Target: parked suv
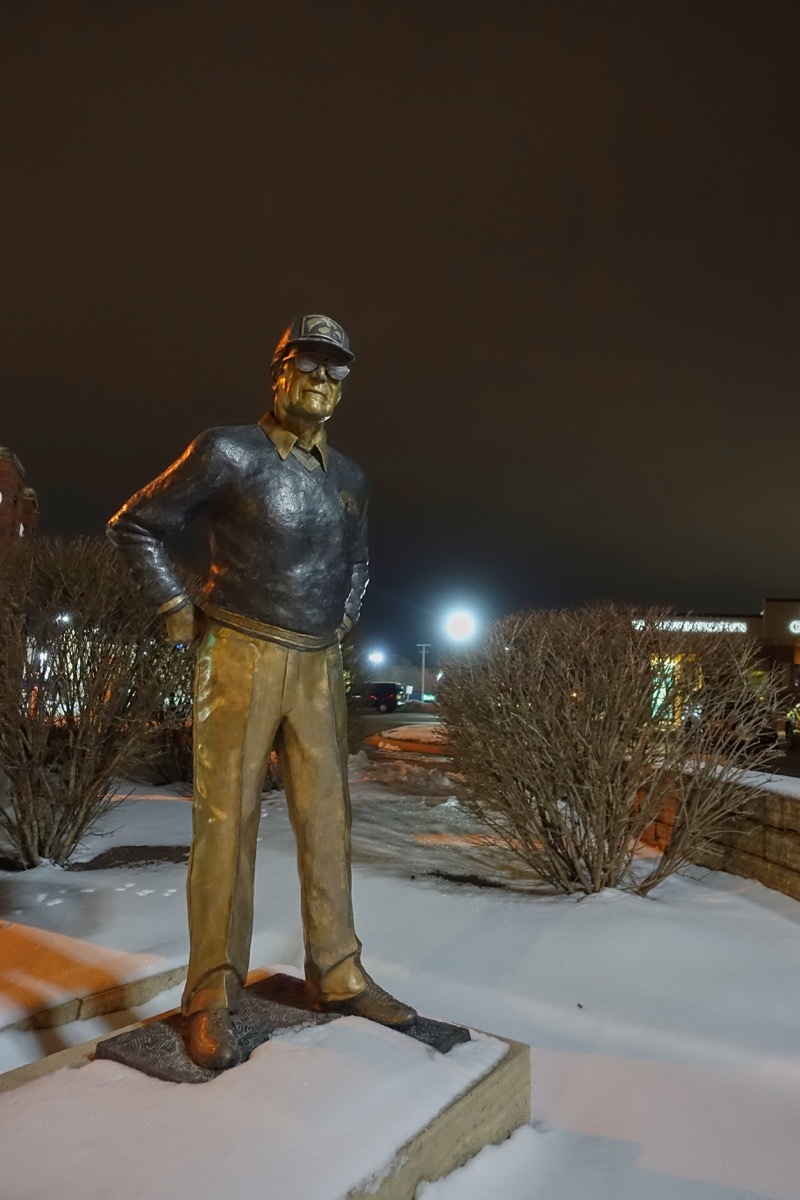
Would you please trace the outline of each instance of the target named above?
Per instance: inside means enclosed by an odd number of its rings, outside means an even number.
[[[394,682],[377,682],[369,685],[368,697],[370,706],[381,712],[393,712],[402,701],[404,697],[404,690],[402,684]]]

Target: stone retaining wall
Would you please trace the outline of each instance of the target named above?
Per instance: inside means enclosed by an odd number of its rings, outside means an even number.
[[[716,870],[721,870],[760,882],[795,899],[800,900],[800,798],[765,792],[754,792],[740,815],[732,820],[730,829],[706,852],[697,857],[698,864]],[[662,849],[670,835],[674,817],[675,800],[671,799],[666,802],[657,820],[647,829],[643,841]]]

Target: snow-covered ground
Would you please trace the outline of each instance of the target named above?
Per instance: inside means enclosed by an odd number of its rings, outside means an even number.
[[[446,773],[407,764],[362,763],[354,771],[354,897],[367,968],[383,983],[426,1013],[527,1042],[532,1046],[533,1122],[500,1147],[489,1149],[447,1179],[419,1189],[424,1200],[642,1200],[797,1200],[800,1195],[800,904],[749,881],[701,871],[667,881],[646,900],[613,891],[581,900],[538,895],[522,878],[503,888],[491,852],[476,844],[475,831],[451,798]],[[0,1026],[37,1006],[187,961],[182,861],[190,837],[190,802],[173,791],[160,789],[132,795],[112,811],[81,853],[85,864],[119,846],[151,847],[127,856],[152,865],[104,867],[71,872],[44,865],[29,873],[0,873],[0,953],[6,966],[0,984]],[[58,1073],[0,1097],[2,1200],[87,1200],[96,1157],[104,1152],[116,1097],[123,1095],[125,1069],[103,1062],[97,1100],[109,1110],[94,1140],[91,1127],[68,1123],[70,1077]],[[282,795],[264,801],[257,883],[253,965],[302,966],[302,943],[293,843]],[[49,1030],[0,1033],[0,1070],[131,1021],[131,1013]],[[135,1194],[170,1197],[170,1137],[182,1108],[174,1102],[170,1127],[143,1118],[129,1138],[140,1160],[152,1168],[152,1188]],[[281,1195],[243,1174],[249,1167],[221,1150],[230,1195]],[[224,1105],[230,1123],[231,1075],[191,1091],[193,1106]],[[260,1085],[270,1087],[265,1057],[255,1056],[241,1121],[252,1123]],[[192,1195],[198,1200],[220,1195],[220,1178],[198,1172]],[[148,1015],[177,1004],[177,988],[136,1011]],[[61,1096],[60,1121],[47,1128],[53,1095]],[[35,1190],[31,1165],[54,1190]],[[149,1080],[144,1087],[182,1089]]]
[[[384,731],[378,736],[396,742],[411,741],[417,743],[424,743],[441,744],[446,742],[446,733],[443,725],[431,722],[426,724],[413,723]]]

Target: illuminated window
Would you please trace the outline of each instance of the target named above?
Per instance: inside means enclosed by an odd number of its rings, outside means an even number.
[[[692,655],[681,654],[674,657],[654,657],[651,663],[653,671],[653,687],[651,709],[654,717],[661,722],[676,724],[691,715],[692,699],[701,689],[703,681],[702,672],[698,663]]]
[[[675,693],[676,678],[679,670],[679,660],[673,658],[653,659],[653,680],[652,713],[659,720],[673,723],[676,718],[674,697]]]
[[[24,536],[24,526],[21,522],[19,525],[19,536],[22,537]]]

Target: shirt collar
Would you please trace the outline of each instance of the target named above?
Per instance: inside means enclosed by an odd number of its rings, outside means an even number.
[[[285,460],[291,452],[298,440],[297,435],[280,425],[272,412],[267,412],[258,423],[266,435],[275,447],[281,459]],[[323,468],[327,471],[328,467],[328,450],[326,432],[321,427],[312,442],[312,451],[316,451]]]

